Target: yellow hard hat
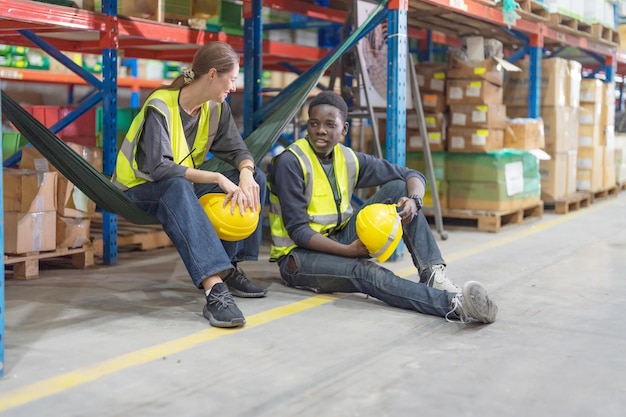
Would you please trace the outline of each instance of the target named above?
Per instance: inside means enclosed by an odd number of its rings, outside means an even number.
[[[253,212],[250,208],[246,208],[242,217],[238,207],[235,208],[234,214],[231,213],[231,207],[230,203],[223,207],[226,195],[221,193],[210,193],[200,197],[199,201],[212,224],[219,238],[226,241],[238,241],[247,238],[256,230],[259,220],[259,212]]]
[[[357,215],[356,224],[356,231],[359,238],[368,250],[371,255],[381,262],[385,262],[390,257],[397,247],[403,234],[400,215],[398,215],[395,204],[389,204],[375,203],[362,208]]]

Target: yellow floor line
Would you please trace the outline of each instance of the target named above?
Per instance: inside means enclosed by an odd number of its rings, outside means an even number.
[[[58,393],[76,386],[96,380],[107,375],[169,356],[219,338],[231,335],[260,326],[269,322],[288,316],[337,300],[338,297],[330,295],[317,295],[306,299],[256,314],[247,318],[245,327],[237,329],[221,329],[212,327],[197,333],[124,355],[90,366],[40,381],[40,382],[0,394],[0,413],[15,408],[36,400]]]
[[[225,329],[211,328],[177,339],[148,348],[129,353],[103,362],[54,377],[20,388],[0,394],[0,413],[24,405],[28,403],[98,379],[111,374],[172,355],[192,348],[215,339],[235,334],[336,300],[341,297],[326,294],[313,296],[303,300],[256,314],[247,318],[247,323],[245,327],[238,329]],[[505,244],[547,229],[564,222],[603,208],[603,204],[588,208],[535,225],[518,233],[482,244],[470,249],[451,254],[445,257],[448,262],[461,259]],[[399,276],[406,276],[415,273],[415,268],[410,267],[395,271]]]

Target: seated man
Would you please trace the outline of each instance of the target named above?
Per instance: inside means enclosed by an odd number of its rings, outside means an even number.
[[[337,93],[327,91],[319,94],[311,101],[308,112],[309,118],[306,137],[295,142],[272,161],[269,178],[270,196],[270,221],[272,240],[270,260],[278,262],[282,278],[288,285],[321,293],[342,292],[362,292],[394,306],[446,318],[450,321],[493,323],[498,308],[489,298],[483,286],[477,282],[467,282],[461,290],[446,277],[444,261],[426,219],[420,210],[425,188],[425,178],[421,173],[363,153],[355,152],[339,143],[348,130],[346,103]],[[354,189],[382,186],[364,205],[387,202],[396,203],[402,222],[404,242],[419,273],[419,282],[403,279],[377,263],[369,260],[370,254],[356,234],[356,213],[352,208],[350,199]]]

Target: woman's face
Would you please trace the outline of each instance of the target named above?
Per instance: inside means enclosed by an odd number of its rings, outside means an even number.
[[[231,71],[219,73],[213,68],[209,71],[208,76],[210,83],[210,95],[209,99],[221,103],[225,101],[229,93],[236,91],[236,83],[239,73],[239,66],[237,63]]]

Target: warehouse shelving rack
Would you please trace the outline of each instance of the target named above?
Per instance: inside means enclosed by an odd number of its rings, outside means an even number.
[[[323,0],[308,1],[280,0],[243,0],[244,37],[194,29],[188,27],[117,16],[117,0],[103,0],[102,14],[27,0],[0,0],[0,43],[14,45],[36,45],[53,55],[62,50],[103,55],[103,77],[99,79],[66,62],[78,76],[56,76],[49,81],[92,84],[94,89],[93,97],[63,122],[68,124],[79,116],[88,104],[103,103],[104,174],[112,174],[116,152],[116,100],[118,87],[135,86],[140,82],[117,77],[118,50],[126,57],[189,62],[198,46],[216,40],[227,42],[243,55],[243,66],[245,73],[244,106],[244,130],[249,133],[261,120],[261,69],[281,68],[281,62],[289,62],[292,66],[306,68],[325,56],[328,51],[323,48],[263,41],[262,7],[270,7],[340,24],[346,20],[348,6],[343,1],[331,2]],[[604,69],[606,81],[613,81],[618,63],[626,65],[626,53],[618,53],[616,47],[550,27],[545,24],[521,19],[507,29],[501,11],[476,0],[391,0],[388,5],[388,46],[392,59],[388,60],[388,80],[387,135],[397,140],[387,142],[387,157],[394,163],[405,164],[405,134],[406,112],[407,38],[420,39],[428,53],[433,43],[450,44],[460,36],[486,33],[493,37],[501,37],[506,45],[516,48],[513,60],[528,54],[531,60],[528,116],[537,116],[539,112],[539,82],[541,74],[541,59],[545,48],[576,47],[597,57]],[[117,261],[117,219],[114,214],[103,213],[104,263],[111,264]],[[4,370],[4,272],[0,284],[0,377]],[[443,16],[457,23],[450,25],[428,24],[429,13],[433,16]],[[27,78],[37,76],[23,70],[17,73]],[[0,233],[3,237],[2,221],[0,221]]]

